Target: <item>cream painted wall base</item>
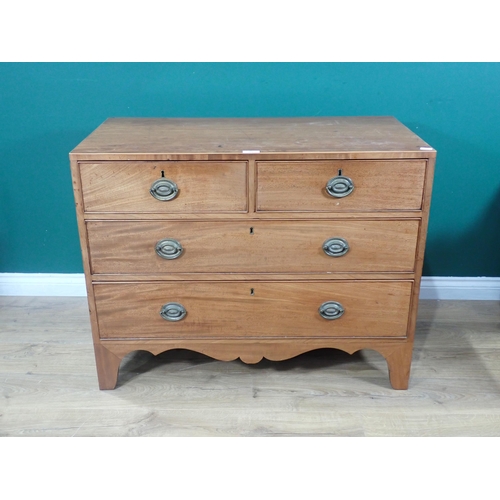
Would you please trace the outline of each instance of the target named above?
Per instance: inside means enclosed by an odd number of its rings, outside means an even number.
[[[462,300],[500,300],[500,278],[494,277],[423,277],[421,286],[420,299]]]
[[[86,296],[84,274],[37,274],[15,273],[0,273],[0,296]],[[420,299],[459,300],[500,300],[500,278],[479,277],[475,278],[449,277],[423,277],[420,295]]]
[[[86,296],[86,291],[84,274],[41,274],[19,273],[0,273],[0,296]]]

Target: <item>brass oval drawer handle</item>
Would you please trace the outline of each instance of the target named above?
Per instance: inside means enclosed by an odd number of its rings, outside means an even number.
[[[168,321],[173,321],[173,322],[182,320],[187,314],[186,310],[181,304],[173,302],[169,302],[171,303],[164,304],[161,309],[160,314],[162,318]]]
[[[326,255],[333,257],[339,257],[344,255],[348,252],[350,248],[348,242],[344,238],[336,237],[335,238],[331,238],[327,240],[323,243],[323,250]]]
[[[163,239],[158,241],[155,247],[155,250],[158,256],[162,257],[161,258],[169,260],[178,258],[183,252],[183,248],[181,244],[177,240],[173,239]]]
[[[334,320],[340,318],[344,314],[345,310],[343,306],[338,302],[333,301],[329,301],[323,303],[319,308],[319,312],[322,317],[328,320]]]
[[[326,190],[329,195],[333,197],[338,198],[345,197],[352,193],[354,189],[354,184],[352,180],[348,177],[342,175],[338,175],[327,182],[326,186]]]
[[[156,199],[160,201],[168,201],[173,199],[177,196],[179,191],[176,183],[168,179],[162,178],[155,181],[151,186],[150,190],[150,194]]]

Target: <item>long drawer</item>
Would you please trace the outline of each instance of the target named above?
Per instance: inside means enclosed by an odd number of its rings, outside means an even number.
[[[223,338],[276,337],[280,338],[357,337],[406,337],[407,331],[412,281],[342,281],[333,283],[263,282],[226,282],[94,284],[94,290],[100,335],[101,339],[136,338]]]
[[[413,272],[414,266],[419,220],[403,220],[269,221],[222,222],[146,221],[87,221],[87,229],[90,248],[92,274],[152,274],[165,276],[175,273],[237,273],[388,272]]]
[[[426,161],[420,160],[393,161],[329,160],[330,161],[257,162],[257,211],[316,212],[335,212],[405,210],[421,210]]]
[[[244,212],[248,210],[247,179],[247,162],[218,162],[184,162],[180,161],[156,162],[128,162],[82,163],[80,169],[85,211],[89,212],[150,213],[173,213]]]

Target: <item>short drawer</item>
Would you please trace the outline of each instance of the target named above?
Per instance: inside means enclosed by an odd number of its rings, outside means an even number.
[[[139,274],[170,275],[176,273],[258,273],[413,272],[420,220],[405,220],[356,220],[310,221],[183,222],[179,221],[87,221],[87,228],[90,250],[92,274]]]
[[[394,161],[331,160],[331,161],[257,162],[257,211],[320,212],[383,211],[390,210],[421,210],[426,162],[421,160]]]
[[[271,338],[328,337],[406,337],[412,286],[412,281],[346,281],[325,283],[311,282],[302,283],[294,282],[221,282],[96,284],[94,290],[100,335],[101,339],[134,338],[236,338],[267,337]]]
[[[112,212],[129,213],[134,212],[175,214],[180,213],[235,212],[244,212],[248,210],[247,197],[247,162],[131,162],[88,163],[80,163],[80,170],[85,212]]]

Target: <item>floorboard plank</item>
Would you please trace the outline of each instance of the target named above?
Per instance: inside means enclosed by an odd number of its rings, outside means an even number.
[[[155,357],[147,352],[130,353],[121,363],[118,386],[114,391],[99,391],[97,382],[86,300],[78,297],[0,297],[0,436],[500,436],[500,304],[492,301],[421,301],[409,390],[403,391],[391,390],[386,363],[380,354],[369,350],[349,355],[341,351],[321,349],[278,363],[265,360],[255,365],[246,365],[239,361],[225,363],[185,350],[170,351]]]

